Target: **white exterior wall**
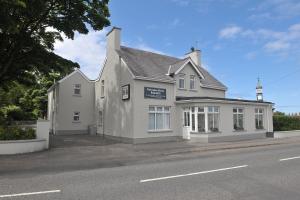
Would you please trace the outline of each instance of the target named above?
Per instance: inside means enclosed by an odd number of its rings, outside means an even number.
[[[223,90],[218,90],[214,89],[204,88],[200,86],[200,79],[198,74],[190,63],[188,63],[180,72],[178,75],[175,76],[176,84],[176,96],[185,96],[192,97],[196,96],[201,97],[214,97],[225,98],[225,91]],[[179,74],[183,74],[185,75],[185,89],[179,89]],[[194,90],[190,90],[190,76],[193,75],[195,76],[195,88]]]
[[[233,102],[234,103],[225,102],[227,103],[219,103],[207,102],[205,103],[188,103],[184,104],[180,103],[177,104],[178,108],[177,117],[182,122],[178,123],[182,127],[180,128],[182,131],[183,123],[183,108],[192,106],[203,107],[211,106],[215,106],[219,107],[219,130],[222,135],[242,134],[255,133],[260,133],[273,132],[272,111],[272,106],[267,104],[261,105],[261,104]],[[244,108],[244,131],[235,131],[233,125],[233,108]],[[255,108],[264,108],[264,114],[263,121],[264,129],[258,131],[255,126]]]
[[[69,77],[62,81],[55,87],[57,93],[55,106],[56,110],[55,122],[53,124],[55,130],[55,134],[84,134],[88,132],[88,126],[94,124],[94,103],[95,99],[94,90],[94,82],[86,80],[80,73],[81,72],[76,72]],[[74,95],[74,84],[81,84],[81,95]],[[80,112],[80,118],[79,122],[74,122],[73,119],[74,112]]]
[[[97,130],[97,134],[104,134],[111,137],[121,139],[129,142],[133,137],[133,95],[134,97],[133,77],[128,69],[126,65],[121,59],[115,50],[119,48],[112,40],[116,39],[114,34],[118,34],[113,32],[109,39],[108,38],[107,57],[104,66],[99,78],[95,84],[96,105]],[[121,87],[126,84],[130,84],[130,100],[122,100],[121,91]],[[103,113],[103,127],[99,126],[99,113],[100,109]],[[101,97],[101,83],[104,79],[104,98]]]
[[[174,102],[175,98],[174,89],[174,83],[166,83],[147,81],[139,80],[135,80],[134,85],[134,115],[133,113],[134,121],[133,119],[134,125],[134,136],[135,142],[147,142],[156,141],[156,139],[165,140],[173,140],[179,136],[176,127],[176,108]],[[148,131],[149,115],[149,106],[170,106],[170,130],[164,131],[166,130],[160,131]],[[149,87],[166,89],[166,99],[162,99],[144,98],[144,87]]]

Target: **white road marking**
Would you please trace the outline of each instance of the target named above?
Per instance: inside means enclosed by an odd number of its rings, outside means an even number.
[[[42,191],[36,192],[24,193],[12,194],[4,195],[0,195],[0,198],[8,198],[12,197],[27,196],[32,195],[45,194],[54,193],[58,193],[62,191],[60,190],[51,190],[49,191]]]
[[[300,159],[300,156],[296,157],[293,157],[280,159],[279,161],[285,161],[297,159]]]
[[[216,172],[224,171],[229,170],[243,168],[248,167],[248,165],[240,165],[242,166],[237,166],[233,167],[225,168],[218,169],[206,171],[197,172],[185,174],[176,175],[172,176],[169,176],[157,178],[148,179],[140,180],[140,183],[142,183],[154,181],[169,179],[177,178],[182,177],[197,175],[209,173]]]

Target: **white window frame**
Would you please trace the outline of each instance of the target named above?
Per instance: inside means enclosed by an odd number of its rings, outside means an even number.
[[[257,130],[261,130],[264,129],[264,109],[262,108],[255,108],[255,127]],[[260,122],[259,118],[262,117],[261,120],[261,125]],[[258,120],[258,125],[257,127],[256,120]]]
[[[183,74],[179,74],[178,88],[181,89],[185,89],[185,75]],[[181,82],[182,80],[183,87],[181,87]]]
[[[185,108],[183,112],[183,123],[184,127],[190,127],[190,109],[189,108]]]
[[[169,106],[149,106],[148,111],[148,131],[155,131],[170,130],[171,118],[170,111],[171,107]],[[157,128],[157,115],[158,113],[164,115],[162,116],[163,122],[163,128],[160,128],[162,129]],[[154,114],[154,129],[150,129],[150,114]],[[166,116],[168,116],[169,117],[168,124],[166,124],[165,117]],[[159,112],[158,108],[162,108],[161,112],[160,110]],[[154,110],[150,110],[150,108],[154,108]]]
[[[103,125],[103,111],[101,110],[100,109],[98,115],[99,113],[99,120],[98,118],[99,122],[99,126],[102,127]]]
[[[104,96],[105,90],[105,84],[104,86],[105,82],[104,80],[101,80],[101,98],[104,98],[105,94]]]
[[[74,122],[80,122],[80,112],[77,111],[74,111],[74,113],[73,113],[73,120]],[[77,117],[75,118],[75,117]],[[78,118],[76,119],[76,118]]]
[[[74,84],[74,92],[73,90],[74,94],[75,95],[81,95],[81,84]],[[76,93],[76,91],[79,91],[79,93]]]
[[[234,109],[233,107],[233,126],[234,130],[239,131],[243,131],[245,127],[243,126],[245,125],[244,120],[244,108],[239,107],[235,107]],[[239,123],[239,115],[242,115],[242,128],[241,125]],[[236,115],[237,123],[238,127],[235,127],[234,115]],[[236,108],[236,112],[234,111]],[[242,110],[241,112],[239,111]]]
[[[190,78],[190,90],[195,90],[195,75],[191,75]]]
[[[207,108],[207,112],[208,128],[209,132],[219,132],[219,125],[220,117],[219,112],[220,114],[220,108],[217,106],[208,106]],[[215,129],[213,130],[211,130],[209,126],[209,119],[208,115],[211,114],[212,114],[213,125],[212,129]],[[215,115],[217,115],[218,116],[217,121],[215,121]],[[218,130],[215,130],[216,128]]]

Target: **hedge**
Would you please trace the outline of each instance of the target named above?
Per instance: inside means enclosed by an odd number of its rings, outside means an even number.
[[[19,140],[34,139],[36,138],[36,134],[34,129],[30,128],[22,128],[14,126],[15,127],[0,127],[0,140]]]
[[[273,118],[273,123],[274,131],[285,131],[296,130],[300,130],[300,117],[298,116],[294,116],[278,115],[274,115]]]

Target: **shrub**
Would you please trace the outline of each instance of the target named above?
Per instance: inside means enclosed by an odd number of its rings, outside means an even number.
[[[283,131],[296,130],[300,130],[300,118],[296,116],[277,115],[276,115],[273,116],[273,121],[274,131]]]
[[[34,139],[36,138],[36,134],[34,129],[30,128],[22,128],[14,126],[15,127],[0,127],[0,140],[19,140]]]

